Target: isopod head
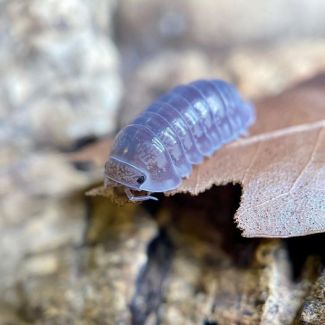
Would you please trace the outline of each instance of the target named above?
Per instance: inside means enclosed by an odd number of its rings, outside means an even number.
[[[124,186],[130,199],[130,190],[153,192],[164,192],[176,188],[181,183],[181,178],[177,174],[169,154],[156,136],[148,129],[142,125],[131,124],[120,131],[115,139],[113,147],[108,160],[105,166],[105,177],[107,185]],[[147,196],[140,199],[142,200],[153,197]],[[131,197],[133,201],[140,197]]]

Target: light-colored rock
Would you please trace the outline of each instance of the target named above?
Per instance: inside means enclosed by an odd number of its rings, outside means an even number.
[[[281,92],[286,88],[305,79],[311,78],[312,76],[325,69],[325,40],[306,39],[297,41],[288,41],[263,47],[243,47],[233,50],[227,57],[224,63],[224,67],[228,75],[238,86],[242,93],[251,98],[261,97]]]
[[[23,149],[26,146],[55,146],[68,148],[81,138],[92,136],[99,137],[115,130],[115,118],[121,92],[121,86],[118,74],[118,55],[115,47],[108,37],[111,12],[109,1],[104,1],[100,7],[96,6],[97,1],[92,3],[74,0],[68,1],[44,1],[36,0],[24,2],[14,0],[4,2],[2,6],[3,27],[0,31],[3,43],[0,50],[1,66],[0,118],[6,121],[5,129],[0,131],[0,142],[19,143]],[[104,24],[104,14],[108,22]]]
[[[37,273],[36,269],[41,263],[34,260],[25,270],[19,267],[25,256],[43,253],[67,245],[80,245],[85,227],[86,213],[83,192],[87,186],[101,179],[102,169],[79,170],[69,161],[68,156],[57,152],[63,148],[72,150],[81,139],[93,136],[98,137],[111,132],[115,129],[115,118],[121,94],[121,85],[118,71],[119,59],[117,49],[109,37],[113,35],[111,18],[114,10],[114,1],[80,1],[76,0],[64,1],[41,0],[23,1],[1,1],[0,20],[0,185],[0,257],[7,262],[0,265],[1,289],[9,287],[29,271]],[[53,260],[48,262],[41,273],[56,268]]]
[[[146,60],[148,54],[159,53],[162,49],[171,47],[180,49],[186,47],[206,51],[218,49],[222,55],[224,48],[232,48],[239,45],[256,43],[265,44],[280,40],[320,37],[324,36],[325,24],[322,13],[325,9],[324,1],[318,0],[307,1],[301,0],[295,1],[289,0],[285,1],[277,0],[271,2],[251,1],[238,1],[234,0],[226,1],[205,0],[201,1],[171,0],[156,3],[149,0],[139,0],[133,1],[121,0],[118,7],[119,16],[118,33],[123,50],[130,64],[134,63],[140,60]]]
[[[297,324],[302,324],[321,325],[325,323],[325,275],[324,271],[322,273],[314,284],[302,307],[297,318]]]
[[[90,211],[91,221],[82,245],[68,245],[45,252],[35,252],[21,261],[21,274],[19,287],[12,286],[9,290],[2,290],[0,306],[7,306],[6,312],[12,307],[19,309],[22,319],[34,324],[65,324],[69,323],[88,324],[128,324],[130,320],[130,311],[128,306],[135,292],[138,274],[147,261],[146,249],[148,244],[155,235],[156,227],[143,210],[131,205],[122,208],[113,206],[103,199],[93,199],[94,208]],[[0,324],[3,318],[0,313]]]

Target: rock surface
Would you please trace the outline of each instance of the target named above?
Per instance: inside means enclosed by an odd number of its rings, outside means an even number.
[[[2,87],[0,95],[1,111],[0,116],[7,121],[1,129],[0,137],[1,143],[11,142],[21,150],[37,146],[49,146],[69,148],[82,138],[93,136],[98,137],[113,131],[115,127],[114,120],[121,91],[120,79],[117,72],[118,64],[118,54],[115,46],[108,37],[109,30],[101,20],[107,20],[107,25],[111,18],[112,3],[105,1],[105,5],[97,6],[98,0],[91,5],[81,1],[44,1],[36,0],[24,2],[14,0],[2,2],[0,32],[2,41],[0,55],[2,69],[0,82]],[[100,20],[98,16],[103,15],[103,8],[107,15]],[[15,133],[18,128],[20,133]]]

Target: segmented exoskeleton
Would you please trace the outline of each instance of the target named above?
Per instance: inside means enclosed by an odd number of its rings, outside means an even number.
[[[159,98],[152,104],[131,123],[120,131],[117,136],[105,167],[105,186],[123,186],[130,200],[139,201],[156,198],[149,194],[153,192],[165,192],[176,188],[180,185],[182,178],[191,175],[192,165],[201,163],[205,157],[209,157],[224,144],[236,139],[245,132],[255,122],[255,111],[250,103],[242,99],[233,85],[221,80],[198,80],[186,85],[177,86]],[[147,191],[146,195],[136,196],[134,191]]]

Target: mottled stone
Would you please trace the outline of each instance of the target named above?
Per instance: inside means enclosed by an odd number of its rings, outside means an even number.
[[[296,324],[303,324],[318,325],[325,324],[325,275],[324,271],[319,277],[312,287],[304,302],[297,318]]]
[[[242,47],[234,49],[227,57],[224,63],[225,69],[230,77],[235,81],[242,93],[249,97],[261,97],[271,94],[277,94],[292,85],[313,76],[319,72],[325,69],[325,44],[324,40],[307,39],[306,40],[292,41],[292,40],[280,43],[262,47]]]
[[[113,206],[108,200],[95,198],[89,205],[89,218],[88,229],[80,245],[70,244],[50,250],[44,253],[33,252],[20,262],[22,276],[18,285],[2,291],[0,305],[7,305],[7,310],[14,309],[19,310],[20,320],[35,324],[65,324],[69,323],[88,324],[128,324],[131,316],[128,306],[136,289],[137,278],[140,271],[147,261],[146,248],[148,243],[154,237],[156,230],[155,224],[149,219],[144,211],[138,207],[130,205],[123,208]],[[1,324],[3,319],[0,314]]]
[[[107,36],[112,6],[108,0],[98,7],[96,1],[91,4],[83,1],[44,1],[36,0],[25,2],[15,0],[2,2],[1,15],[2,23],[0,27],[1,43],[0,57],[2,66],[0,80],[1,87],[0,96],[0,117],[5,126],[0,132],[0,142],[14,142],[21,150],[27,147],[46,146],[71,147],[76,141],[85,137],[94,136],[98,137],[114,130],[115,126],[114,120],[121,91],[120,79],[117,73],[118,63],[118,55],[115,47]],[[104,16],[108,22],[104,24]]]
[[[56,257],[44,257],[43,269],[37,269],[42,265],[41,258],[31,261],[25,269],[19,267],[24,257],[33,254],[40,254],[65,245],[77,245],[81,242],[85,226],[86,214],[83,192],[89,185],[101,179],[102,169],[84,169],[69,160],[69,155],[58,152],[62,148],[71,150],[86,138],[99,137],[115,130],[115,118],[121,94],[120,78],[118,72],[119,59],[117,50],[109,37],[113,35],[111,18],[115,4],[111,1],[60,1],[42,0],[22,1],[1,1],[0,24],[0,172],[0,257],[7,263],[1,263],[0,270],[1,278],[0,289],[9,287],[27,273],[47,273],[56,268]]]
[[[258,1],[240,2],[234,0],[228,1],[218,1],[208,0],[198,1],[170,0],[157,3],[149,0],[141,0],[131,1],[124,0],[119,2],[118,11],[117,35],[127,61],[130,66],[136,62],[146,59],[148,55],[155,54],[166,48],[188,48],[201,49],[206,52],[217,49],[221,55],[225,48],[230,48],[245,44],[265,44],[277,41],[285,41],[289,39],[323,37],[325,29],[325,25],[322,13],[325,8],[324,2],[320,0],[314,0],[307,2],[303,0],[295,1],[294,5],[289,1],[274,1],[266,3]]]

